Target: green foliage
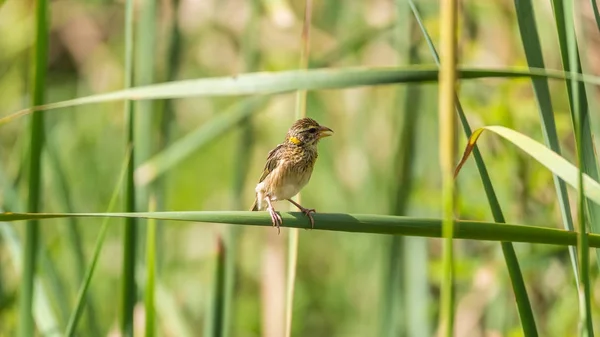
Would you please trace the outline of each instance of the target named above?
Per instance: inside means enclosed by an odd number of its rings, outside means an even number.
[[[547,336],[592,335],[598,307],[591,294],[598,271],[597,254],[589,258],[589,247],[600,247],[600,236],[595,232],[600,193],[595,145],[594,87],[600,84],[595,63],[586,61],[599,47],[590,36],[598,33],[600,18],[595,1],[551,1],[552,8],[528,1],[464,2],[458,23],[459,87],[447,112],[457,113],[466,135],[484,126],[502,137],[484,136],[473,150],[476,167],[467,160],[457,180],[445,179],[447,189],[454,184],[453,279],[444,275],[441,241],[443,218],[449,219],[450,209],[442,210],[439,149],[451,143],[438,138],[437,46],[441,30],[437,2],[418,1],[314,2],[310,21],[304,15],[305,1],[229,2],[145,1],[135,11],[132,1],[118,2],[68,0],[48,3],[54,13],[51,23],[43,0],[34,12],[29,1],[9,0],[0,3],[0,105],[0,207],[15,212],[0,214],[0,336],[77,334],[96,336],[117,333],[156,336],[193,336],[202,330],[218,336],[275,336],[287,326],[291,335],[366,336],[380,331],[392,335],[422,336],[440,330],[440,288],[453,282],[454,303],[447,307],[455,315],[455,336],[512,335]],[[274,236],[267,213],[244,211],[254,198],[254,184],[268,151],[280,142],[297,113],[293,92],[307,90],[306,114],[333,128],[336,134],[319,144],[320,156],[311,181],[302,192],[302,203],[317,209],[315,230],[295,230],[299,249],[285,241],[290,229]],[[309,228],[308,220],[301,213],[289,213],[278,203],[286,228]],[[119,201],[112,196],[124,153],[131,155]],[[125,218],[127,232],[106,224],[111,217]],[[282,300],[286,295],[285,267],[294,272],[288,279],[288,318]],[[310,22],[311,37],[301,40],[302,21]],[[96,213],[117,202],[125,206],[112,213]],[[286,267],[286,244],[293,254]]]

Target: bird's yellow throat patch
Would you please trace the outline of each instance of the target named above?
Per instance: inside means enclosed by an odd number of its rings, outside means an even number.
[[[289,141],[290,139],[290,143],[291,142],[296,145],[299,145],[301,142],[298,138],[294,137],[290,137]]]

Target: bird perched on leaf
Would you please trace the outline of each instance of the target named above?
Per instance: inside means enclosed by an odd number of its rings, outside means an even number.
[[[291,199],[308,183],[318,156],[317,145],[320,139],[331,136],[333,132],[330,128],[320,125],[314,120],[310,118],[303,118],[296,121],[288,131],[284,142],[278,145],[268,153],[267,161],[255,190],[257,195],[251,211],[265,210],[269,211],[273,224],[278,230],[282,222],[282,218],[275,210],[272,203],[279,200],[288,200],[297,207],[310,219],[311,225],[314,229],[314,220],[311,214],[316,210],[305,208]]]

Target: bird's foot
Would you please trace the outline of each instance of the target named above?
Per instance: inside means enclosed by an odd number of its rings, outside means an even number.
[[[311,213],[316,213],[316,210],[314,209],[309,209],[302,207],[300,207],[301,212],[306,215],[309,219],[311,223],[311,228],[314,229],[314,219]]]
[[[298,203],[291,199],[286,199],[289,201],[293,204],[304,214],[308,217],[311,223],[311,228],[314,229],[314,219],[311,213],[316,213],[316,210],[314,209],[309,209],[305,208]]]
[[[270,207],[269,206],[268,210],[270,214],[272,221],[274,227],[277,227],[278,233],[279,235],[280,233],[280,227],[282,223],[282,220],[281,215],[276,212],[274,208]]]

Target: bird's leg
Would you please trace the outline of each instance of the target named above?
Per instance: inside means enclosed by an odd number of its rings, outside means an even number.
[[[280,215],[276,212],[272,204],[269,196],[268,196],[264,199],[266,200],[268,205],[267,210],[269,211],[273,224],[273,226],[277,226],[278,234],[280,234],[280,226],[282,223],[282,219]]]
[[[316,210],[314,209],[309,209],[305,208],[298,203],[294,201],[291,199],[286,199],[289,201],[302,211],[301,212],[305,214],[309,219],[311,223],[311,228],[315,229],[314,228],[314,220],[311,213],[316,213]]]

